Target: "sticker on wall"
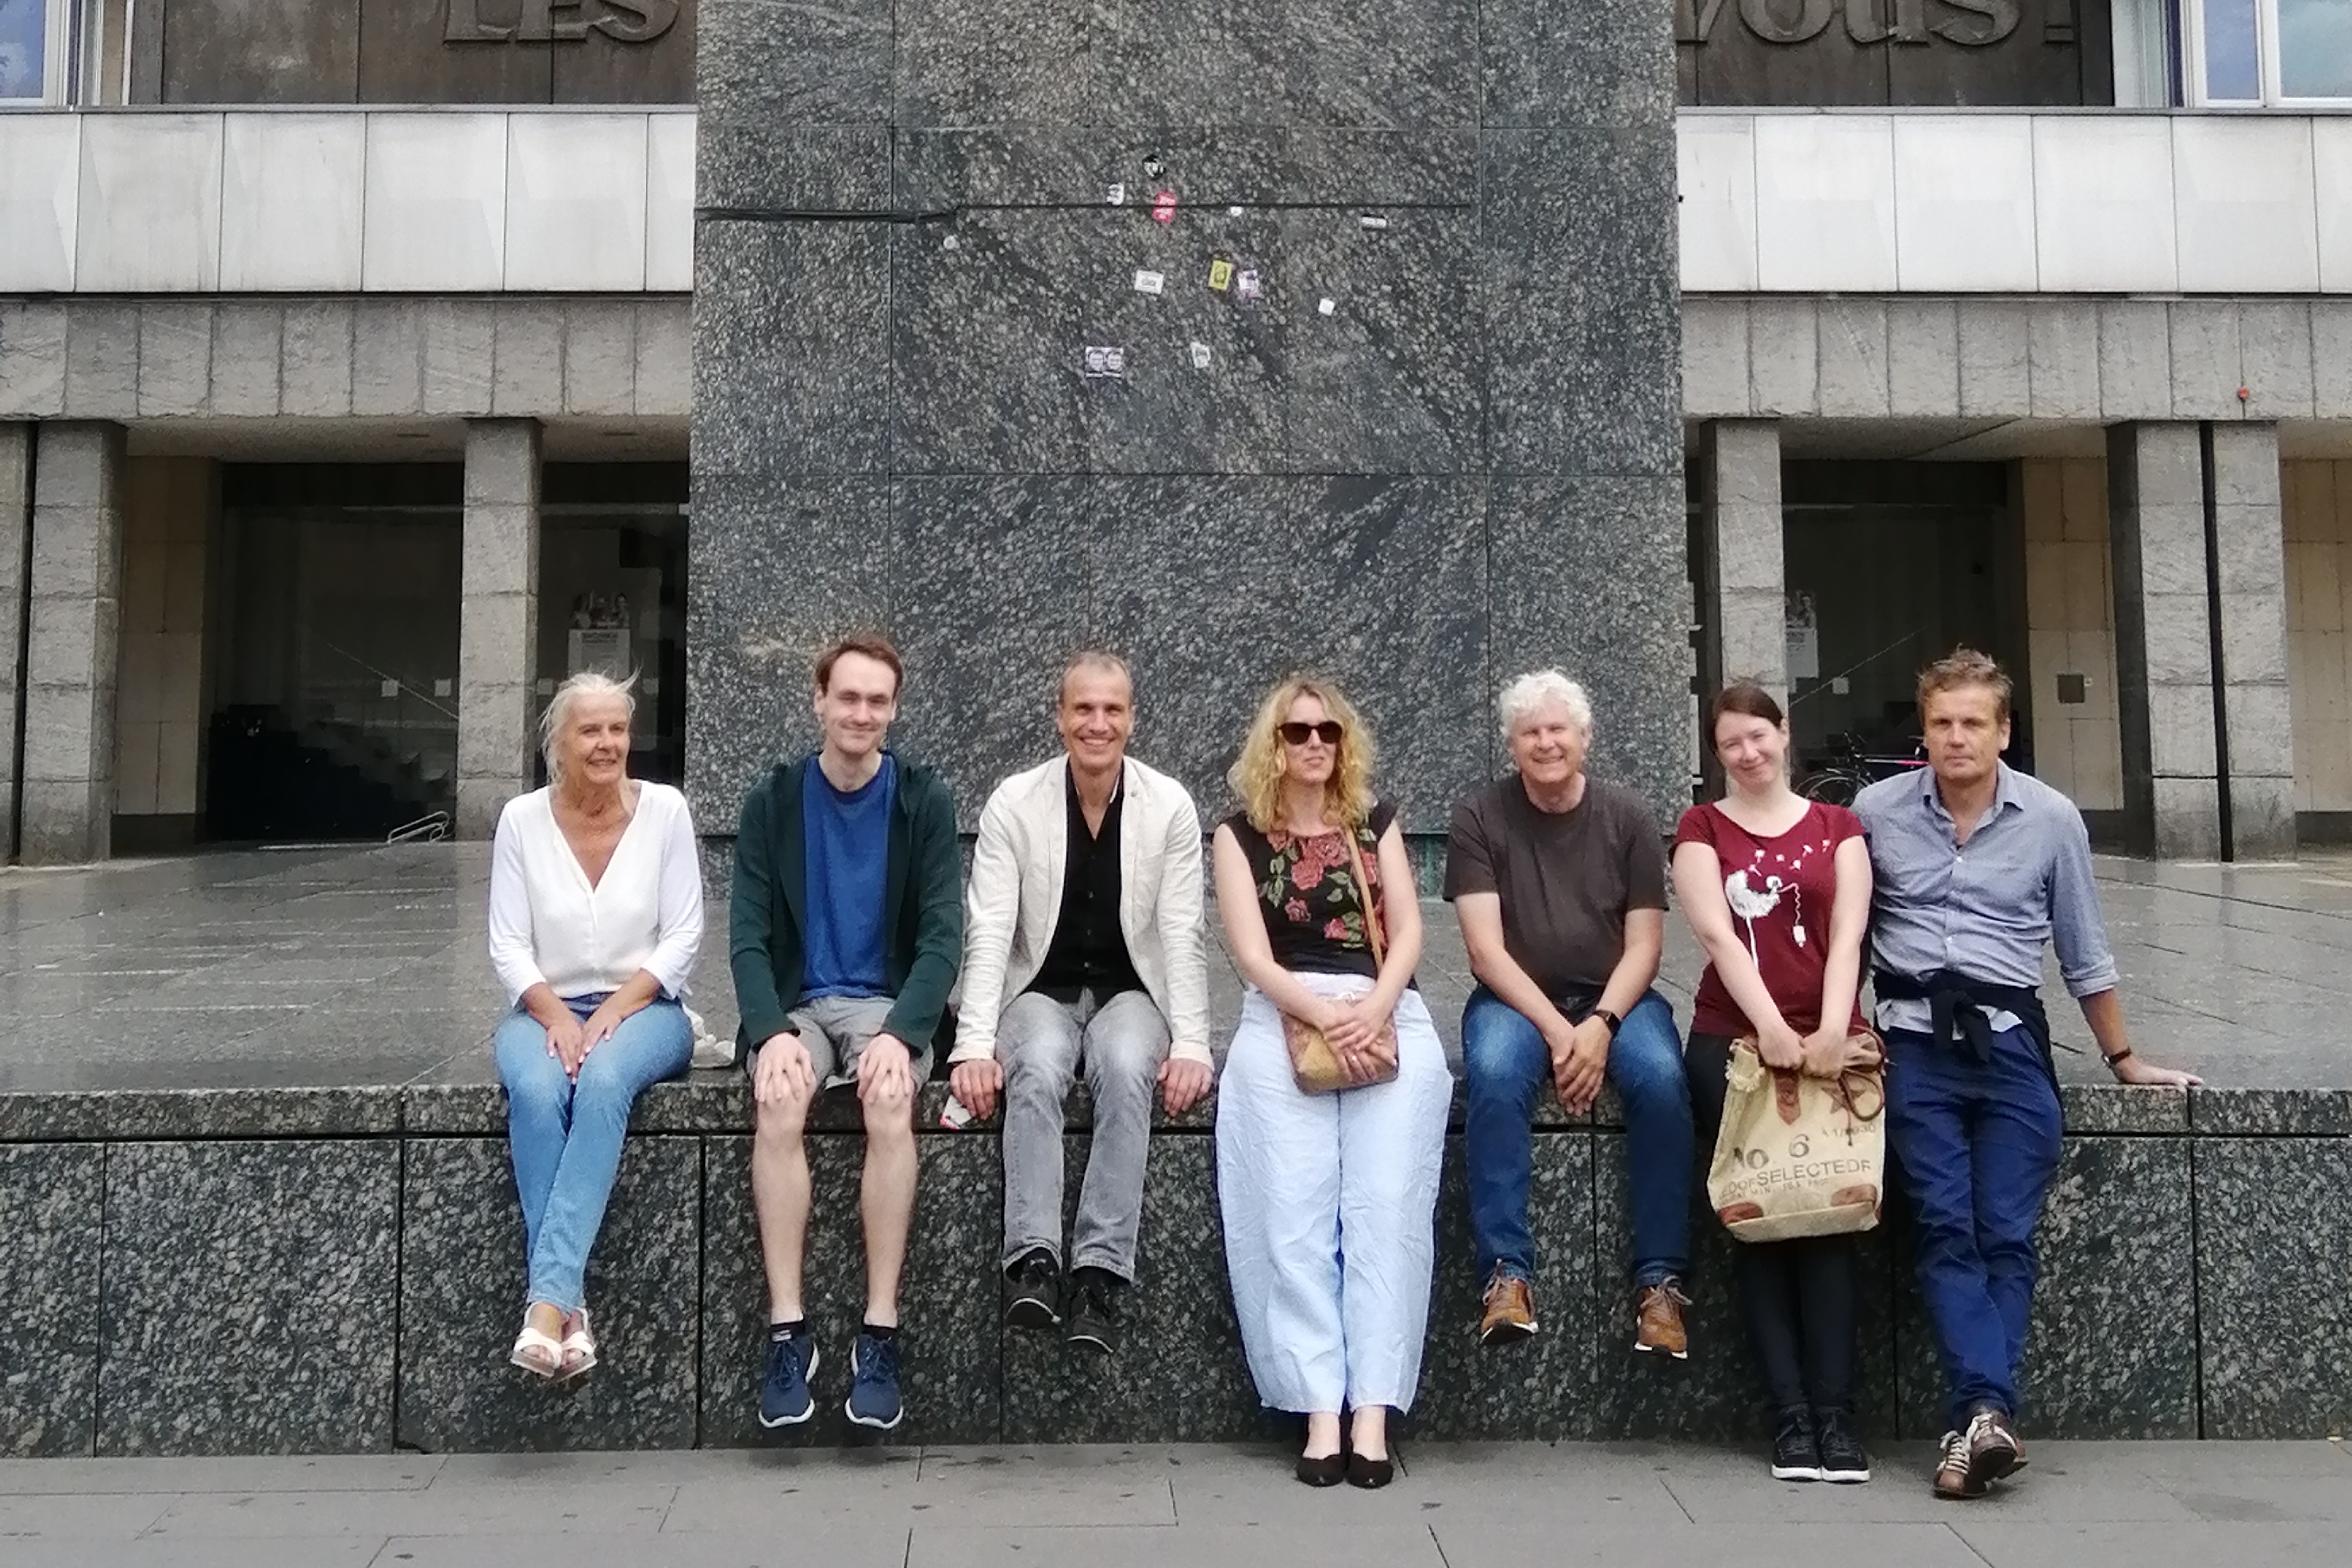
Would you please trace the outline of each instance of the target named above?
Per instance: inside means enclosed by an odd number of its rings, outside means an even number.
[[[960,249],[960,242],[956,236],[950,234],[942,237],[942,249],[949,251],[954,251]]]
[[[1133,287],[1136,291],[1156,296],[1162,295],[1164,289],[1164,275],[1157,270],[1139,269],[1134,273]]]
[[[1193,342],[1189,344],[1192,362],[1196,370],[1207,370],[1212,363],[1213,354],[1210,346],[1199,342]]]
[[[1125,371],[1125,355],[1123,348],[1113,346],[1087,346],[1083,350],[1082,375],[1091,378],[1123,377]]]
[[[1108,185],[1106,192],[1106,204],[1114,206],[1124,206],[1126,200],[1126,188],[1123,183],[1114,182]]]
[[[1208,285],[1213,290],[1225,291],[1231,284],[1234,269],[1230,260],[1215,259],[1211,262],[1208,276]]]
[[[1262,297],[1262,286],[1259,273],[1254,269],[1243,269],[1237,275],[1235,280],[1235,291],[1239,299],[1244,301],[1255,301]]]
[[[1366,232],[1378,232],[1387,230],[1390,221],[1384,216],[1368,214],[1360,216],[1360,226]]]
[[[1318,307],[1319,314],[1326,317],[1334,315],[1336,309],[1336,303],[1332,299],[1326,297],[1320,300]]]
[[[1244,209],[1241,205],[1230,205],[1228,211],[1229,216],[1237,217],[1244,216]]]
[[[1178,208],[1178,199],[1174,192],[1163,190],[1157,194],[1153,201],[1152,216],[1156,221],[1165,224],[1171,223]]]

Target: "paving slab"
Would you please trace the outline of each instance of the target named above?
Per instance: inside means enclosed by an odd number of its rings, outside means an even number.
[[[487,1039],[503,1004],[483,945],[488,846],[445,844],[215,852],[72,868],[0,868],[0,1013],[20,1021],[0,1049],[0,1092],[79,1089],[495,1082]],[[2194,1068],[2217,1085],[2352,1089],[2352,1027],[2335,1021],[2352,1016],[2352,853],[2315,849],[2283,866],[2183,866],[2099,857],[2096,865],[2130,1018],[2149,1054]],[[1451,910],[1431,900],[1420,980],[1442,1035],[1457,1057],[1460,1008],[1472,979]],[[719,921],[696,966],[692,1000],[717,1033],[730,1033],[736,1020]],[[2087,1084],[2105,1080],[2078,1014],[2063,1005],[2053,1007],[2062,1079]],[[1679,921],[1671,921],[1661,984],[1685,1014],[1701,955]],[[1220,952],[1213,966],[1213,1015],[1222,1040],[1237,1011],[1239,979]]]

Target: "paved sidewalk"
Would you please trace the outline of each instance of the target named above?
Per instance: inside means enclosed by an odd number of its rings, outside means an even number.
[[[1912,1445],[1879,1454],[1879,1479],[1864,1488],[1797,1487],[1770,1481],[1757,1453],[1651,1444],[1421,1446],[1403,1450],[1400,1479],[1386,1492],[1309,1491],[1292,1481],[1280,1451],[1216,1447],[280,1458],[16,1461],[0,1463],[0,1563],[8,1568],[501,1568],[549,1561],[581,1568],[942,1568],[964,1564],[1109,1568],[1123,1564],[1305,1568],[1525,1568],[1525,1564],[1770,1568],[1879,1563],[1922,1568],[2315,1564],[2352,1559],[2352,1457],[2339,1445],[2032,1444],[2032,1468],[1992,1500],[1945,1504],[1927,1495],[1926,1450]]]

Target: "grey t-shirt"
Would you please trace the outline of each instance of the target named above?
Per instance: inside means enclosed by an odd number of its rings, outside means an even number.
[[[1626,911],[1666,907],[1664,844],[1644,802],[1628,790],[1588,778],[1583,799],[1572,810],[1556,815],[1537,809],[1515,773],[1477,791],[1456,805],[1450,826],[1444,894],[1448,900],[1476,893],[1499,893],[1507,952],[1552,1000],[1589,1007],[1622,955]]]

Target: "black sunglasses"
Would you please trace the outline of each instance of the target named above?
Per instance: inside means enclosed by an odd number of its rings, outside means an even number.
[[[1278,726],[1278,734],[1286,744],[1302,747],[1311,737],[1318,738],[1328,746],[1335,748],[1340,744],[1344,731],[1339,721],[1328,720],[1315,724],[1297,721],[1285,721]]]

